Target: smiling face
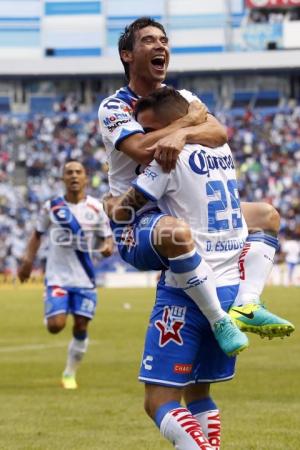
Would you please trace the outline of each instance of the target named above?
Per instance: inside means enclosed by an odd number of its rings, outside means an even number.
[[[84,195],[84,191],[87,183],[87,178],[85,170],[81,163],[75,161],[71,161],[66,163],[64,169],[63,176],[63,180],[66,188],[66,192],[67,196],[70,195]]]
[[[154,26],[148,26],[135,31],[135,38],[132,50],[123,50],[121,54],[123,61],[127,62],[129,66],[130,78],[130,82],[135,84],[142,81],[146,84],[150,84],[151,88],[159,86],[161,82],[165,79],[170,57],[168,43],[168,39],[162,30]]]

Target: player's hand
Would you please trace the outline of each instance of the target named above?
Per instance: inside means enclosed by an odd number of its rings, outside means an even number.
[[[186,142],[185,136],[185,132],[183,130],[179,130],[174,133],[161,139],[155,144],[148,148],[154,151],[154,159],[160,164],[162,168],[165,172],[169,172],[175,168],[178,157],[184,146]]]
[[[106,193],[102,199],[103,205],[103,207],[105,212],[110,219],[112,219],[112,217],[111,216],[113,207],[115,206],[116,200],[112,195],[111,193],[107,193],[107,195]]]
[[[32,272],[32,267],[33,265],[31,261],[27,260],[24,259],[21,264],[18,270],[18,275],[19,279],[21,282],[22,283],[26,281],[30,278],[31,270]]]
[[[114,245],[113,238],[111,237],[105,239],[100,249],[102,256],[107,257],[111,256],[113,252]]]
[[[193,100],[189,105],[188,112],[185,118],[188,121],[189,125],[187,126],[192,126],[199,125],[203,123],[207,120],[207,114],[208,110],[205,104],[200,102],[196,100]]]

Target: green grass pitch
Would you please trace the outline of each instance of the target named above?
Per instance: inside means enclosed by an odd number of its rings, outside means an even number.
[[[23,287],[0,287],[1,326],[0,345],[0,450],[166,450],[173,447],[161,437],[158,431],[143,411],[143,385],[137,381],[137,377],[143,345],[143,338],[154,297],[154,289],[99,289],[100,302],[95,319],[90,326],[91,345],[78,373],[79,390],[75,391],[65,391],[58,385],[65,361],[66,349],[71,333],[71,319],[66,330],[55,336],[48,334],[43,324],[42,289],[31,285]],[[294,450],[300,447],[300,361],[299,354],[300,332],[300,303],[299,288],[267,288],[264,297],[271,310],[295,322],[297,329],[290,338],[268,341],[250,334],[250,348],[241,354],[239,358],[236,377],[233,381],[216,385],[212,389],[213,396],[221,409],[223,426],[222,439],[222,450]]]

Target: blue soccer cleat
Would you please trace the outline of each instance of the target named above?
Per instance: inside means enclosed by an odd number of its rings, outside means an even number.
[[[235,356],[243,350],[248,347],[249,344],[247,336],[242,332],[239,329],[235,324],[233,320],[227,314],[225,317],[217,321],[213,326],[213,332],[216,339],[221,349],[229,356]]]
[[[230,309],[229,314],[243,332],[250,332],[258,334],[262,337],[269,337],[270,340],[274,337],[282,337],[289,336],[295,329],[294,325],[286,320],[270,312],[261,304],[249,304],[242,306],[234,306]]]

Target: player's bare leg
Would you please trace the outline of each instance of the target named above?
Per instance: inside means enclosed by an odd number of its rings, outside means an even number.
[[[56,334],[63,330],[66,324],[67,316],[66,314],[62,313],[63,314],[58,314],[47,318],[47,327],[48,331],[52,334]]]
[[[279,214],[273,206],[263,202],[253,203],[241,202],[241,208],[249,229],[249,235],[239,260],[240,276],[240,286],[238,294],[234,304],[230,312],[231,317],[234,319],[241,330],[257,333],[262,337],[284,337],[294,331],[293,324],[284,319],[269,312],[261,302],[260,298],[266,282],[272,269],[275,255],[278,245],[277,235],[280,227],[280,218]]]
[[[162,435],[173,444],[176,449],[181,450],[213,450],[214,448],[210,444],[204,433],[199,421],[195,418],[187,408],[181,405],[182,390],[180,389],[150,384],[145,384],[145,409],[147,413],[157,425]]]
[[[161,256],[168,259],[170,268],[173,277],[176,281],[178,287],[182,289],[197,305],[208,320],[215,336],[220,346],[225,353],[230,356],[235,355],[244,349],[248,346],[248,340],[246,336],[240,332],[226,312],[221,307],[217,294],[215,277],[211,268],[196,250],[190,228],[183,220],[168,216],[163,216],[157,223],[153,231],[153,241],[156,249]]]
[[[88,346],[88,342],[87,331],[89,319],[85,317],[77,315],[74,315],[73,337],[69,344],[66,365],[62,378],[62,386],[66,389],[76,389],[78,386],[76,380],[76,373],[79,366],[87,350]]]

